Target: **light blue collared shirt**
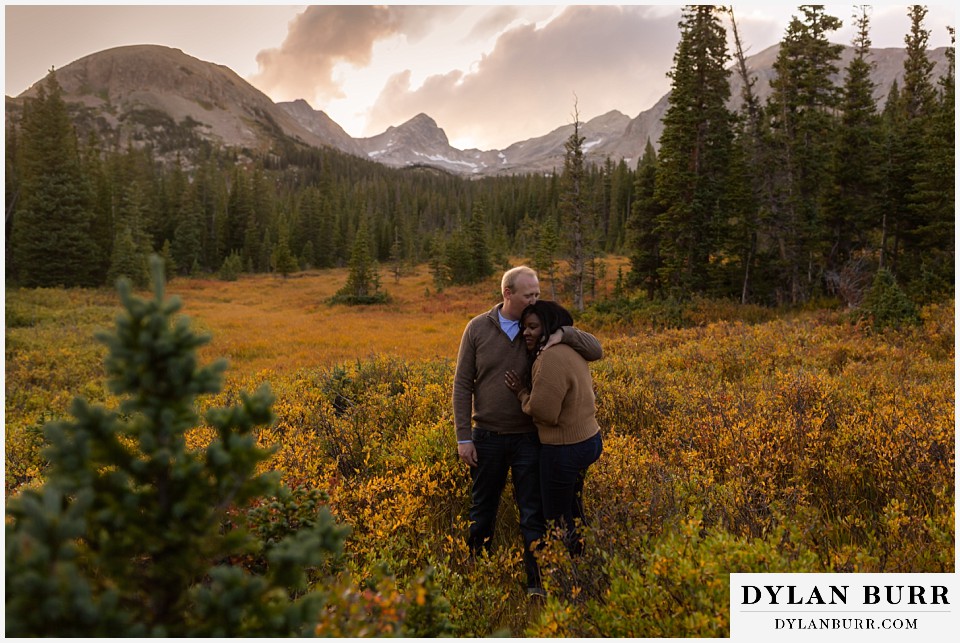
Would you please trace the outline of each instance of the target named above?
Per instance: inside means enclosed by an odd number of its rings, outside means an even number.
[[[519,332],[519,320],[510,320],[504,317],[498,309],[498,315],[501,328],[507,335],[512,342]]]

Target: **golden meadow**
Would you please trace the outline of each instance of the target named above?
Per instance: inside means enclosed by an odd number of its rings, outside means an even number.
[[[589,551],[574,564],[554,546],[542,554],[550,598],[543,606],[529,606],[522,588],[520,540],[508,488],[493,555],[472,561],[464,544],[470,475],[456,457],[450,396],[455,356],[464,323],[499,300],[497,279],[437,293],[424,266],[395,281],[383,271],[382,282],[393,301],[385,305],[352,308],[324,303],[345,283],[346,270],[243,277],[237,282],[174,279],[167,292],[180,297],[195,329],[213,336],[200,353],[202,363],[224,356],[230,364],[223,392],[203,406],[224,406],[266,381],[276,397],[274,425],[260,429],[260,441],[278,446],[270,465],[293,487],[321,489],[336,517],[353,528],[347,543],[347,565],[354,579],[388,576],[375,592],[358,593],[317,633],[350,636],[388,633],[425,569],[449,603],[454,635],[670,637],[728,635],[728,574],[732,572],[952,572],[954,568],[954,304],[925,307],[919,325],[875,334],[836,309],[783,314],[715,302],[697,302],[684,312],[686,326],[666,330],[641,319],[612,320],[586,314],[577,324],[600,338],[606,356],[592,366],[606,450],[586,480]],[[110,406],[102,365],[105,349],[92,338],[97,330],[110,329],[120,309],[117,295],[109,290],[6,290],[5,491],[8,497],[43,474],[41,425],[64,414],[75,395]],[[202,426],[189,437],[198,448],[210,437]]]

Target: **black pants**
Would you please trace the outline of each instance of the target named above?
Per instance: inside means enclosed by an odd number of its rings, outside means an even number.
[[[580,443],[569,445],[541,445],[541,488],[544,518],[549,527],[560,525],[564,531],[564,541],[569,551],[575,555],[582,553],[582,543],[576,528],[577,521],[584,523],[586,519],[583,506],[583,489],[587,468],[599,458],[602,452],[602,440],[599,433]]]
[[[545,530],[540,491],[540,442],[535,432],[520,434],[502,434],[480,429],[473,429],[473,440],[477,452],[478,466],[471,468],[472,482],[472,504],[469,514],[471,524],[468,544],[474,552],[482,548],[489,549],[495,526],[500,499],[509,473],[512,477],[514,495],[518,508],[520,527],[524,542],[524,559],[528,587],[541,587],[540,572],[531,547],[534,541],[542,538]]]

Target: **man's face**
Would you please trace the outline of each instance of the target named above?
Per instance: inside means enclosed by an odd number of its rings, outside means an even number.
[[[537,301],[540,295],[538,279],[534,276],[522,274],[516,279],[513,289],[507,288],[504,292],[504,304],[502,310],[504,316],[513,319],[518,319],[521,313],[526,306]]]

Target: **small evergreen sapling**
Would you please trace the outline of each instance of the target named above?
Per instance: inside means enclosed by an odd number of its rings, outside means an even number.
[[[115,332],[100,335],[110,350],[105,362],[111,390],[123,400],[116,412],[76,399],[72,407],[73,418],[46,425],[49,467],[43,487],[27,490],[8,502],[6,529],[6,636],[40,636],[283,636],[313,634],[324,595],[308,591],[306,572],[341,552],[346,528],[337,524],[326,509],[317,507],[315,519],[279,539],[265,542],[241,524],[228,521],[229,512],[262,497],[276,497],[281,489],[276,475],[255,472],[271,451],[256,446],[255,426],[272,422],[272,396],[266,388],[244,396],[237,407],[210,410],[205,420],[217,435],[205,450],[188,450],[184,434],[200,422],[195,409],[196,396],[220,391],[224,361],[198,368],[194,351],[208,339],[192,333],[185,318],[173,319],[180,306],[176,299],[164,300],[163,262],[154,256],[151,263],[154,285],[153,301],[133,297],[129,282],[122,280],[118,285],[125,312],[118,318]],[[260,575],[230,563],[252,553],[268,562]]]

